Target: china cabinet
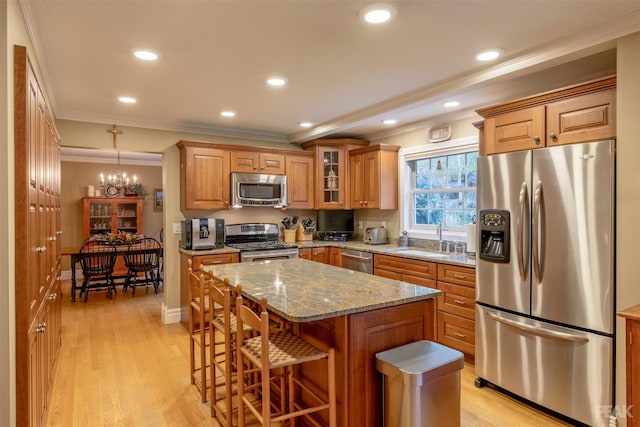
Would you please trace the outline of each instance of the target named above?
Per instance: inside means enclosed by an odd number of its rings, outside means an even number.
[[[136,234],[143,234],[143,198],[135,197],[110,198],[106,197],[92,198],[86,197],[82,199],[83,201],[83,237],[84,239],[97,234],[118,233],[122,232]]]

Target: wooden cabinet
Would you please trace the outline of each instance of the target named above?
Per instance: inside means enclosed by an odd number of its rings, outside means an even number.
[[[292,209],[313,209],[315,204],[314,201],[314,162],[313,153],[301,152],[300,154],[294,155],[286,154],[286,161],[287,189],[287,199],[288,207]]]
[[[15,251],[15,356],[15,391],[15,424],[21,426],[44,426],[47,413],[51,383],[61,343],[61,299],[60,270],[61,266],[60,177],[60,139],[51,113],[48,108],[44,93],[37,80],[25,47],[15,45],[14,50],[14,111]]]
[[[227,148],[217,148],[214,144],[188,141],[180,141],[177,145],[180,150],[180,176],[181,210],[215,210],[228,209],[230,205],[230,154]]]
[[[315,209],[350,209],[348,192],[349,190],[348,180],[349,173],[348,156],[348,152],[352,149],[369,145],[367,141],[345,138],[341,139],[326,139],[316,140],[303,144],[303,148],[315,151]]]
[[[93,235],[100,234],[124,232],[139,234],[143,234],[143,198],[133,197],[111,198],[107,197],[93,198],[86,197],[82,199],[83,203],[83,238],[85,239]]]
[[[437,287],[442,293],[437,299],[437,342],[459,350],[463,352],[467,360],[473,362],[475,355],[475,269],[471,268],[438,263]]]
[[[387,209],[398,209],[398,156],[399,146],[380,144],[372,146],[349,151],[350,174],[349,178],[350,188],[350,205],[352,209],[364,208]]]
[[[299,248],[299,257],[305,259],[326,264],[330,264],[330,247],[318,247],[316,248]]]
[[[627,415],[627,426],[640,426],[640,421],[638,421],[640,416],[640,351],[639,347],[640,343],[640,304],[628,308],[619,312],[618,315],[626,319],[626,390],[627,406],[631,416]]]
[[[329,263],[334,266],[341,267],[342,267],[342,249],[337,247],[330,247],[329,250]]]
[[[482,142],[480,146],[480,155],[487,155],[566,144],[594,141],[615,138],[616,134],[616,77],[609,77],[589,82],[491,107],[477,110],[478,114],[485,118]]]
[[[374,275],[408,282],[414,284],[432,288],[436,288],[437,268],[437,264],[432,262],[394,256],[374,254]]]
[[[198,274],[204,266],[209,266],[239,262],[239,253],[234,252],[197,255],[192,255],[190,252],[180,252],[181,279],[180,283],[181,287],[180,293],[181,301],[181,323],[186,325],[188,322],[188,312],[190,302],[188,298],[187,260],[192,259],[192,269],[194,273]]]
[[[271,174],[277,174],[281,175],[285,174],[285,155],[281,154],[255,151],[230,151],[230,162],[231,160],[230,172],[260,173]]]

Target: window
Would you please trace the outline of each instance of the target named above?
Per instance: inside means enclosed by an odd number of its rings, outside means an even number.
[[[430,144],[426,146],[408,149],[401,153],[404,167],[403,176],[403,198],[402,227],[414,237],[432,238],[438,224],[442,224],[443,228],[452,237],[458,233],[464,233],[464,226],[473,222],[476,211],[476,167],[478,155],[477,146],[477,137],[440,144]]]
[[[444,226],[462,226],[472,222],[476,212],[476,164],[478,155],[477,151],[419,159],[411,162],[412,174],[412,200],[411,207],[413,212],[411,220],[413,226],[430,225],[436,225],[440,223]]]

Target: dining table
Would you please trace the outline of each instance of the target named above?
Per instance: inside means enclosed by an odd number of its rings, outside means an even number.
[[[82,255],[80,252],[80,246],[69,246],[61,248],[61,256],[70,256],[71,280],[71,301],[75,303],[76,297],[76,292],[79,288],[76,283],[76,265],[80,262]],[[117,259],[113,277],[114,279],[122,279],[126,278],[127,271],[123,260],[125,255],[131,251],[148,251],[148,248],[138,248],[134,245],[130,246],[127,244],[116,244]],[[158,256],[162,258],[163,244],[160,245]]]

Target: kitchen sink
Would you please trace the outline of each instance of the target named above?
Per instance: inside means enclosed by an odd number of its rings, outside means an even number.
[[[389,252],[404,253],[406,254],[422,256],[432,258],[446,258],[452,255],[448,253],[443,253],[433,252],[425,250],[413,248],[408,248],[402,247],[398,248],[390,249]]]

